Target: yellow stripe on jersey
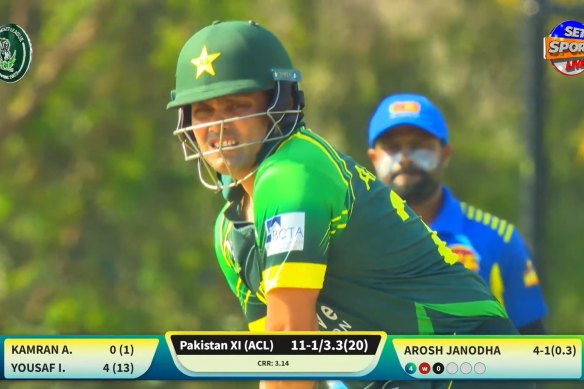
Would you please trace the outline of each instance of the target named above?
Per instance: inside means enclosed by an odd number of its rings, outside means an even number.
[[[483,211],[479,209],[476,210],[475,221],[480,222],[483,216]]]
[[[276,265],[264,270],[262,282],[266,295],[272,289],[278,287],[307,288],[308,289],[322,289],[326,270],[326,265],[313,263],[303,263],[286,262]]]
[[[248,290],[245,297],[242,302],[242,305],[244,313],[245,315],[247,312],[247,308],[249,299],[251,295],[251,291],[249,290]]]
[[[264,316],[264,317],[248,323],[248,327],[251,332],[264,332],[266,327],[266,316]]]
[[[221,220],[219,230],[220,247],[223,255],[223,258],[228,266],[231,268],[232,267],[230,262],[227,258],[226,253],[226,248],[225,244],[227,239],[226,238],[228,235],[225,230],[225,223],[227,219],[224,215],[223,210],[221,213]]]
[[[330,237],[330,227],[329,230],[325,231],[325,233],[322,239],[321,240],[319,245],[322,246],[326,241],[327,245]]]
[[[460,261],[458,255],[453,252],[450,248],[446,246],[446,243],[439,238],[437,232],[430,229],[426,223],[422,223],[430,234],[431,238],[436,245],[439,253],[443,258],[444,262],[452,266]]]
[[[510,224],[509,224],[503,240],[504,240],[505,243],[508,243],[510,240],[514,230],[514,226]]]
[[[229,244],[228,237],[234,225],[229,221],[227,227],[221,238],[221,248],[223,255],[225,261],[229,268],[234,269],[234,265],[233,260],[235,260],[231,258],[231,252],[227,246]],[[226,220],[225,216],[223,216],[221,224],[221,232],[223,232],[224,224]]]
[[[239,277],[237,281],[235,289],[237,299],[238,298],[240,297],[240,288],[242,285],[242,279]]]
[[[489,213],[477,208],[470,206],[465,203],[461,203],[461,209],[462,211],[468,219],[473,220],[486,226],[490,226],[490,228],[498,233],[498,235],[502,237],[504,242],[507,243],[509,242],[512,236],[514,230],[514,226],[510,223],[505,220],[492,215]]]
[[[473,219],[475,210],[475,207],[473,206],[469,206],[467,212],[467,216],[469,219]]]
[[[405,209],[405,205],[406,201],[401,198],[397,193],[392,190],[390,190],[390,202],[396,211],[396,212],[404,222],[406,220],[410,217],[409,215]]]
[[[325,239],[329,238],[336,234],[337,230],[342,230],[346,228],[348,219],[348,211],[343,209],[340,216],[335,217],[331,220],[329,224],[329,229],[325,233],[321,241],[321,246],[325,241]],[[326,245],[328,246],[329,241]]]
[[[261,302],[267,305],[267,297],[266,299],[263,283],[260,283],[256,296],[260,302]]]
[[[491,224],[491,228],[494,230],[496,230],[498,226],[499,220],[499,218],[495,216],[493,216]]]
[[[499,236],[503,236],[503,234],[507,225],[507,222],[505,220],[501,219],[500,222],[499,229],[498,227],[498,232]]]
[[[492,267],[489,279],[490,281],[490,285],[491,291],[500,303],[504,306],[504,301],[503,296],[504,290],[504,286],[500,269],[499,265],[496,262]]]

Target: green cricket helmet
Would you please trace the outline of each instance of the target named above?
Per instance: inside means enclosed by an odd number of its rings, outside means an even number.
[[[176,89],[171,92],[171,99],[166,108],[178,108],[179,118],[177,128],[174,132],[180,139],[186,160],[197,160],[199,178],[206,187],[216,190],[237,185],[253,174],[255,169],[242,179],[223,183],[216,172],[206,163],[204,157],[209,154],[245,147],[259,143],[264,144],[258,155],[257,165],[283,139],[287,137],[302,119],[303,95],[299,88],[300,72],[294,69],[291,61],[284,47],[275,35],[255,22],[230,21],[226,22],[215,22],[194,34],[183,47],[179,55],[176,73]],[[193,126],[191,122],[191,104],[219,97],[257,91],[269,91],[270,95],[268,106],[265,112]],[[240,144],[223,148],[221,141],[218,149],[201,153],[194,136],[194,131],[211,126],[220,125],[222,138],[224,124],[234,121],[258,116],[266,116],[272,121],[265,138],[259,142]],[[211,179],[211,184],[203,177],[204,173]]]

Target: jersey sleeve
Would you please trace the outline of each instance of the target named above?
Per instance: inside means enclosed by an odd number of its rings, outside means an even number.
[[[267,311],[265,300],[256,293],[254,293],[245,286],[236,270],[234,259],[229,249],[228,238],[229,240],[229,232],[232,227],[231,223],[224,216],[225,207],[219,215],[216,221],[214,235],[214,247],[219,266],[225,278],[230,289],[238,300],[242,309],[245,320],[250,330],[255,331],[263,331],[265,327],[265,319]]]
[[[346,211],[342,203],[347,189],[340,178],[339,173],[333,170],[335,166],[334,161],[323,160],[314,164],[314,168],[309,168],[306,162],[283,158],[272,164],[268,161],[256,180],[254,190],[254,215],[258,236],[258,244],[265,252],[265,264],[263,268],[262,280],[266,293],[276,287],[322,289],[327,266],[329,243]]]
[[[501,274],[503,281],[503,298],[505,307],[510,318],[518,329],[534,321],[542,319],[547,313],[547,309],[544,300],[536,271],[530,253],[519,232],[515,228],[508,243],[503,243],[500,260]]]

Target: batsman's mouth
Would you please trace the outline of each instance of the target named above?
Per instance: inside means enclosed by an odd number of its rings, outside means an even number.
[[[219,138],[208,142],[210,148],[218,150],[219,149],[221,149],[233,147],[238,145],[240,143],[233,139],[224,139],[220,142]]]

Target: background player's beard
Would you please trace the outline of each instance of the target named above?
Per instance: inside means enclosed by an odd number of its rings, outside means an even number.
[[[426,171],[419,169],[410,169],[409,172],[419,174],[420,179],[411,184],[401,185],[392,184],[391,187],[396,193],[410,205],[416,205],[424,202],[427,200],[436,192],[440,185],[439,181]]]

